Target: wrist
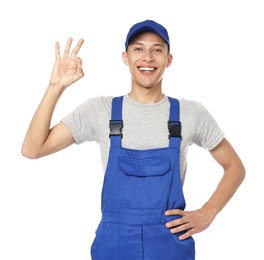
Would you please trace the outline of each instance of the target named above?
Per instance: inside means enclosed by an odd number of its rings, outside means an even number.
[[[60,96],[64,91],[65,89],[66,88],[59,84],[54,84],[50,82],[49,83],[49,84],[47,88],[47,91],[51,93],[51,94],[58,95]]]
[[[216,205],[209,204],[211,203],[207,203],[203,205],[202,210],[203,210],[208,212],[208,214],[212,220],[215,218],[219,211],[215,206]]]

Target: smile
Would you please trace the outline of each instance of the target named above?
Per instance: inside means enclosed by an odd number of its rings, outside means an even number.
[[[152,71],[156,70],[156,68],[150,67],[139,67],[137,68],[141,71]]]

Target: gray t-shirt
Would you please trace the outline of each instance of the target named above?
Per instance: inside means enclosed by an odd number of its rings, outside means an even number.
[[[167,147],[169,143],[168,134],[168,128],[167,123],[169,119],[170,103],[168,98],[165,94],[163,98],[160,102],[153,104],[141,104],[131,99],[128,94],[124,96],[123,105],[123,120],[124,124],[123,131],[122,146],[126,148],[141,150],[147,149]],[[112,97],[101,97],[103,96],[89,99],[64,118],[61,120],[69,129],[72,134],[76,144],[80,144],[87,141],[96,141],[100,145],[103,168],[105,171],[107,164],[110,144],[109,133],[109,121],[111,117],[111,107]],[[182,126],[182,136],[180,156],[180,169],[182,182],[184,182],[187,162],[187,153],[189,146],[193,143],[208,150],[210,150],[217,146],[224,137],[224,134],[215,120],[202,104],[198,102],[183,99],[179,99],[180,103],[180,119]]]

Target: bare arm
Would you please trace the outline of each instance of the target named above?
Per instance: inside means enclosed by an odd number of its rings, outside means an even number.
[[[73,38],[69,38],[62,57],[61,57],[59,44],[57,41],[55,48],[56,59],[51,76],[50,83],[41,102],[36,111],[31,121],[23,143],[21,152],[25,157],[33,159],[41,157],[58,151],[65,148],[73,143],[74,141],[69,131],[63,123],[59,123],[52,128],[50,126],[53,113],[56,105],[61,95],[66,88],[81,78],[84,74],[82,68],[82,62],[80,58],[76,57],[83,43],[81,38],[70,54],[71,43]]]
[[[211,197],[203,207],[203,208],[208,210],[212,212],[214,216],[220,212],[226,204],[232,197],[244,179],[245,177],[245,169],[240,159],[233,148],[225,138],[216,148],[210,151],[211,154],[214,158],[223,168],[224,174],[218,185],[216,190]]]
[[[178,219],[167,223],[166,222],[166,227],[171,229],[171,233],[177,233],[181,231],[187,231],[178,238],[185,239],[196,233],[200,232],[206,229],[212,222],[216,216],[224,207],[232,197],[235,193],[238,188],[243,181],[245,177],[245,170],[243,165],[239,157],[229,142],[225,138],[217,147],[210,151],[211,154],[216,161],[223,167],[224,173],[216,189],[212,195],[207,202],[203,205],[201,209],[196,210],[192,211],[185,211],[178,209],[169,210],[165,213],[167,216],[172,215],[177,215],[182,217]]]

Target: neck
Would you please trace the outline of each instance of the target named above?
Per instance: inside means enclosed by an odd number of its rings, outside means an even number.
[[[160,90],[153,91],[153,90],[145,88],[139,89],[134,89],[132,88],[131,92],[128,94],[130,98],[139,103],[146,104],[153,104],[158,102],[161,101],[164,96],[160,88]]]

